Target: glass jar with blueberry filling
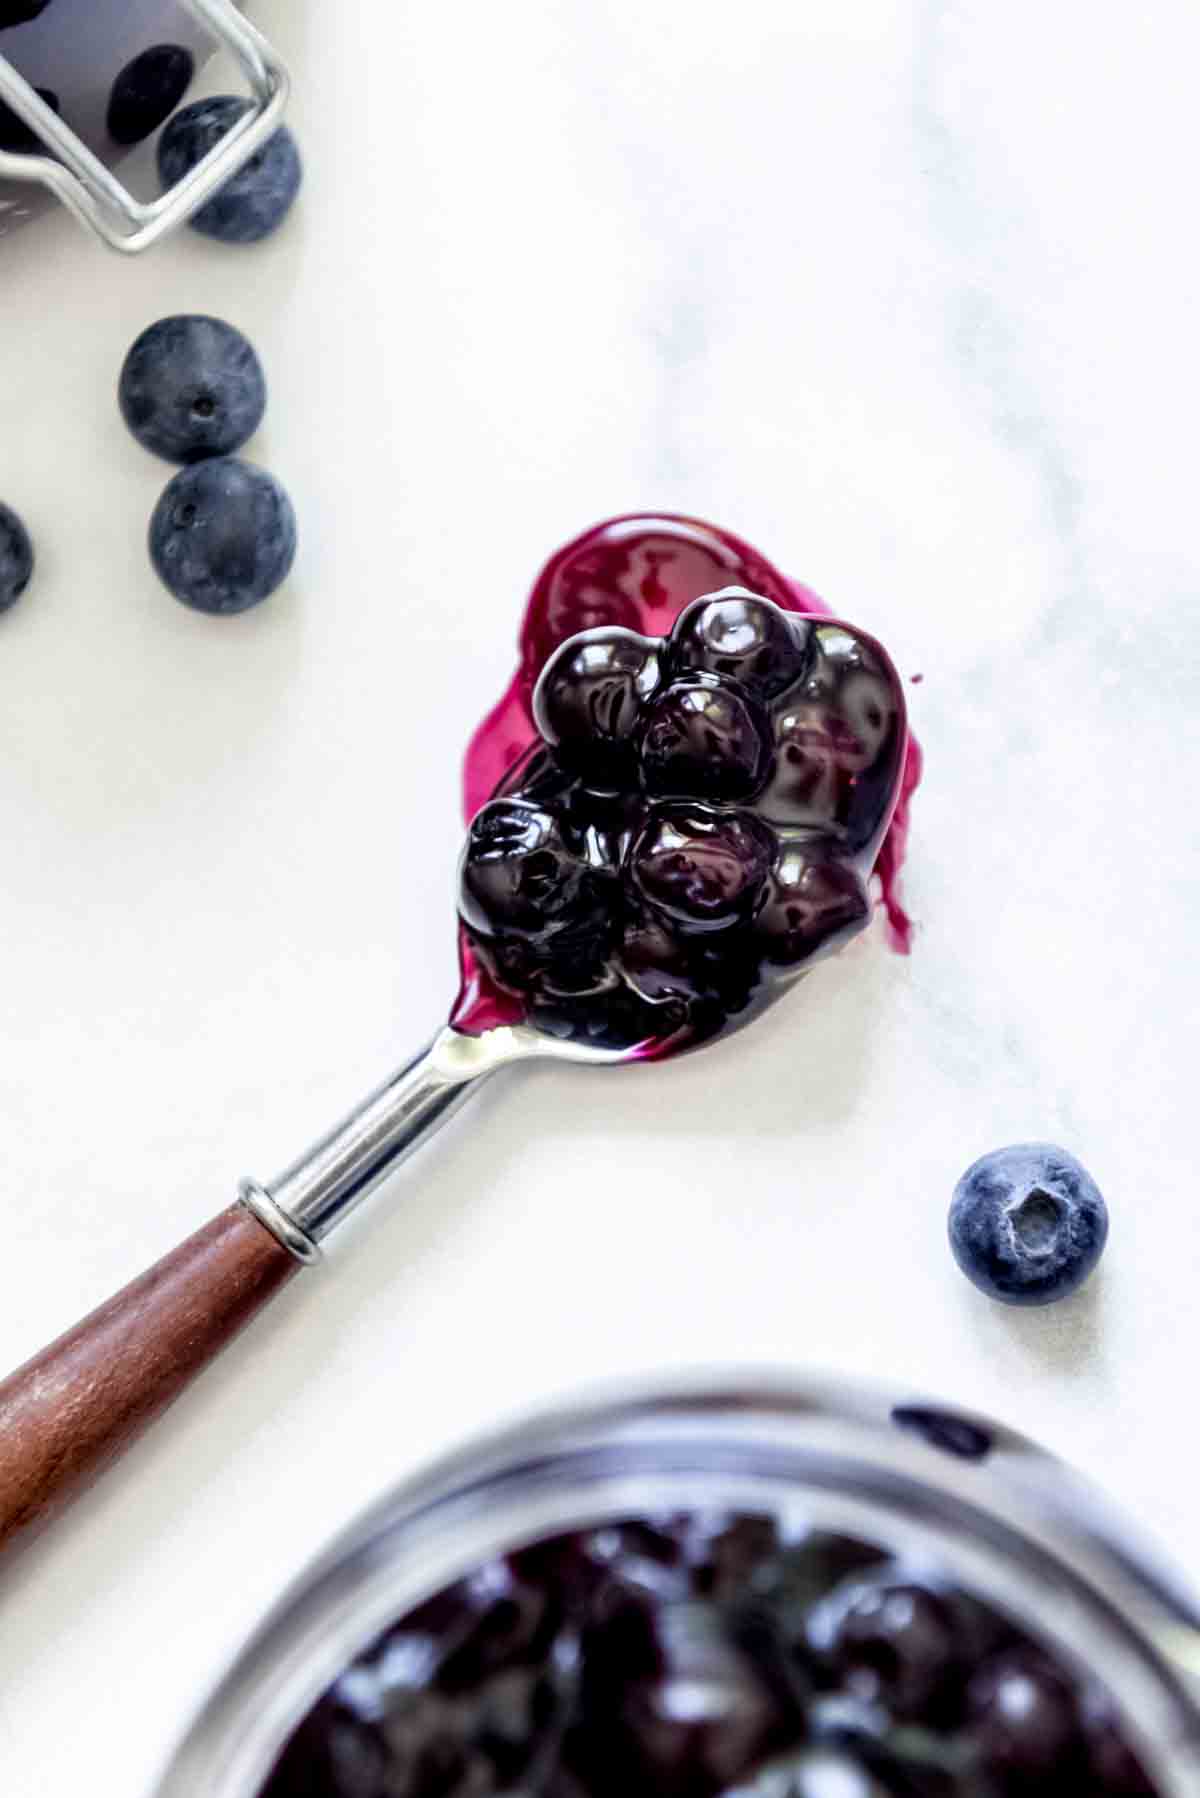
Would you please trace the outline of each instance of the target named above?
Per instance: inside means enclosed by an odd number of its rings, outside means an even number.
[[[1200,1613],[1076,1476],[1024,1439],[981,1420],[842,1384],[784,1381],[635,1393],[538,1417],[477,1444],[400,1487],[334,1543],[265,1623],[206,1704],[159,1786],[158,1798],[758,1798],[1193,1798],[1200,1794]]]

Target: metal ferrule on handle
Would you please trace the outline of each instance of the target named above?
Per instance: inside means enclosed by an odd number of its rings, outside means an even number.
[[[509,1061],[538,1052],[532,1034],[516,1029],[493,1030],[475,1038],[445,1028],[432,1044],[371,1094],[339,1124],[267,1186],[245,1179],[239,1189],[243,1203],[303,1263],[320,1259],[320,1242],[360,1204],[385,1176],[439,1128],[484,1077]]]

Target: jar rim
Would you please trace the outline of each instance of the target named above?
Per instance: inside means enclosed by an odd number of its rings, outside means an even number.
[[[1029,1439],[968,1410],[840,1378],[758,1370],[697,1373],[604,1386],[518,1416],[400,1481],[337,1535],[283,1595],[212,1692],[166,1769],[155,1798],[254,1798],[285,1739],[330,1681],[389,1624],[480,1561],[547,1534],[643,1509],[682,1508],[793,1503],[813,1524],[872,1536],[907,1559],[932,1560],[1102,1681],[1121,1711],[1165,1798],[1200,1798],[1200,1609],[1184,1586],[1090,1483]]]

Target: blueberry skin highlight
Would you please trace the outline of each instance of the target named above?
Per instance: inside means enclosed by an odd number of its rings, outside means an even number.
[[[177,599],[198,611],[222,615],[241,613],[267,598],[282,583],[291,568],[296,548],[296,519],[291,503],[281,484],[266,471],[234,458],[223,456],[182,468],[166,486],[151,518],[149,540],[151,558],[158,575]]]
[[[301,163],[295,140],[287,126],[281,126],[240,170],[189,220],[195,230],[227,243],[253,243],[267,236],[282,223],[301,185]],[[251,104],[238,96],[217,96],[192,103],[181,110],[165,127],[157,147],[158,172],[165,190],[174,187],[229,131]]]
[[[27,587],[34,568],[34,553],[29,533],[18,515],[0,502],[0,614],[15,604]]]
[[[1078,1290],[1098,1263],[1108,1235],[1108,1207],[1091,1177],[1073,1156],[1052,1144],[1018,1144],[990,1152],[971,1166],[957,1183],[949,1214],[949,1242],[960,1269],[982,1293],[1003,1303],[1019,1306],[1048,1305]]]
[[[188,463],[233,452],[244,444],[260,425],[266,406],[266,382],[258,356],[243,334],[223,320],[203,315],[176,315],[157,320],[141,333],[128,352],[118,380],[118,401],[125,423],[142,446],[167,460]]]

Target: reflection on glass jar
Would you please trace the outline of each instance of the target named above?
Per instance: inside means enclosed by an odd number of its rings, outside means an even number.
[[[899,1798],[1200,1796],[1200,1613],[1083,1482],[1028,1441],[982,1420],[850,1385],[760,1381],[633,1393],[537,1417],[456,1455],[395,1491],[327,1551],[254,1638],[203,1710],[160,1785],[159,1798],[360,1798],[502,1793],[543,1798],[827,1798]]]

